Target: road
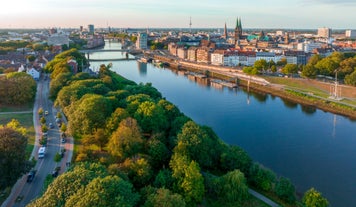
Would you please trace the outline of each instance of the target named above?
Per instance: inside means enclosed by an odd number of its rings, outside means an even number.
[[[31,156],[37,160],[36,166],[34,168],[37,172],[32,182],[28,183],[26,182],[27,178],[27,174],[20,178],[14,186],[10,195],[7,200],[3,203],[1,207],[21,207],[27,205],[32,200],[39,196],[43,188],[43,184],[47,175],[52,173],[56,166],[61,166],[61,170],[60,173],[66,169],[66,164],[71,158],[73,146],[71,138],[68,143],[62,144],[60,140],[60,134],[58,126],[56,125],[55,118],[57,112],[52,103],[48,98],[49,94],[49,78],[43,79],[43,78],[38,82],[37,91],[33,112],[34,116],[34,123],[36,134],[36,140],[34,149]],[[43,159],[37,159],[37,154],[39,147],[39,140],[42,134],[39,119],[38,110],[41,106],[44,111],[48,111],[48,115],[45,116],[47,123],[45,124],[53,123],[54,127],[53,129],[49,129],[48,134],[47,148],[45,156]],[[65,148],[66,152],[64,158],[58,163],[54,162],[54,157],[57,152],[60,152],[60,148]],[[67,154],[70,153],[70,156]]]

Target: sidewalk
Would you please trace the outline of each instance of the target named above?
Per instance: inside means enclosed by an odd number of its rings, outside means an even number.
[[[269,206],[274,207],[281,207],[278,204],[268,198],[257,192],[251,189],[249,189],[248,192],[255,197],[269,205]]]

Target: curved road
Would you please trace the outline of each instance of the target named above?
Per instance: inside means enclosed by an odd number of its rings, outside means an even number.
[[[66,170],[67,166],[66,163],[71,161],[73,146],[72,142],[72,138],[67,138],[67,143],[62,144],[60,140],[60,134],[58,126],[56,125],[55,118],[57,111],[53,106],[53,103],[48,99],[49,93],[49,78],[41,79],[37,85],[37,92],[33,112],[34,125],[36,133],[36,139],[33,151],[30,158],[34,157],[37,161],[36,165],[34,168],[37,172],[32,182],[27,183],[27,173],[19,179],[13,188],[10,195],[1,207],[10,207],[25,206],[40,195],[43,188],[43,184],[47,175],[52,173],[56,166],[61,166],[61,173]],[[54,129],[49,129],[48,134],[46,152],[45,157],[41,159],[37,159],[37,154],[39,147],[39,140],[42,134],[39,119],[38,110],[41,106],[44,111],[48,111],[48,115],[45,117],[47,121],[47,127],[51,122],[54,126]],[[65,148],[66,150],[65,154],[60,163],[54,162],[54,157],[57,152],[60,152],[61,148]]]

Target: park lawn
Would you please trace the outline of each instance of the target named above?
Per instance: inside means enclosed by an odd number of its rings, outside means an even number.
[[[8,105],[1,105],[0,103],[0,112],[9,112],[26,111],[32,111],[33,107],[33,103],[28,103],[30,104],[18,106]]]
[[[19,121],[21,125],[22,126],[26,128],[27,132],[28,139],[28,143],[26,149],[26,154],[28,159],[29,159],[33,149],[35,142],[35,132],[33,120],[33,113],[28,113],[24,114],[0,114],[0,125],[5,125],[13,119],[15,119]]]

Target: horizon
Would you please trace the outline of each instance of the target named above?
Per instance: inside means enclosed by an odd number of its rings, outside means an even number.
[[[234,28],[238,17],[242,19],[242,28],[257,28],[266,29],[270,28],[283,29],[295,29],[299,28],[314,29],[325,27],[336,29],[356,29],[356,22],[352,21],[356,18],[356,1],[352,0],[294,0],[286,2],[281,0],[270,0],[267,5],[264,0],[252,0],[248,2],[238,2],[231,0],[223,0],[217,3],[212,0],[201,1],[201,0],[194,1],[182,0],[178,2],[172,2],[160,0],[153,0],[149,2],[142,0],[88,0],[84,2],[80,0],[14,0],[2,3],[3,10],[0,14],[0,18],[4,20],[0,22],[0,28],[5,29],[56,28],[78,28],[92,23],[97,28],[105,28],[109,27],[116,28],[189,28],[190,18],[191,18],[193,28],[222,28],[226,22],[228,28]]]

